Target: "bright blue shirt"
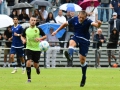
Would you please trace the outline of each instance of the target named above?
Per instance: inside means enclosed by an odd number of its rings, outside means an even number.
[[[12,46],[10,47],[20,48],[24,47],[24,46],[20,37],[21,36],[14,36],[14,32],[16,32],[18,34],[22,34],[23,30],[22,26],[20,26],[19,23],[16,27],[12,26],[11,28],[12,32],[12,38],[13,36],[12,42]]]
[[[79,38],[81,38],[87,41],[90,39],[89,26],[90,28],[91,24],[93,21],[87,18],[81,23],[79,21],[78,17],[75,17],[73,18],[68,21],[68,24],[72,24],[74,27],[74,35]]]

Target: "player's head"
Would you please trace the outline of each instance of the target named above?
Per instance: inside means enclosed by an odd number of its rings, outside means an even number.
[[[13,19],[14,24],[18,24],[18,17],[16,16],[14,16]]]
[[[35,26],[36,24],[36,20],[37,20],[35,16],[32,16],[30,19],[30,24],[31,26]]]
[[[87,13],[83,10],[84,11],[80,11],[78,17],[80,23],[82,23],[87,17]]]

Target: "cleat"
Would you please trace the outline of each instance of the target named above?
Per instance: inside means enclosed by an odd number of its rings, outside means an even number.
[[[29,79],[28,78],[27,83],[31,83],[31,79]]]
[[[13,70],[11,73],[13,74],[17,72],[17,70]]]
[[[67,59],[67,60],[71,61],[72,60],[72,56],[71,58],[67,51],[65,51],[64,54]]]
[[[80,87],[84,87],[84,86],[86,82],[86,77],[84,80],[83,78],[80,84]]]
[[[25,70],[24,71],[23,69],[22,74],[25,74]]]
[[[38,67],[36,70],[37,75],[38,74],[40,74],[40,69]]]

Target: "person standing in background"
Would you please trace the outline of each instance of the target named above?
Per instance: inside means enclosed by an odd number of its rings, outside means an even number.
[[[5,48],[11,48],[11,43],[13,42],[9,41],[9,37],[10,39],[12,37],[12,33],[11,26],[10,26],[6,28],[8,29],[6,31],[5,29],[4,35],[4,39],[8,42],[5,42]],[[10,57],[10,49],[5,49],[4,52],[4,63],[3,67],[6,67],[7,63],[6,64],[7,60],[7,55],[9,55],[8,67],[10,67],[10,62],[11,64]]]
[[[86,8],[87,15],[87,19],[88,18],[93,21],[96,22],[98,19],[98,11],[96,7],[94,7],[94,1],[91,1],[90,4],[91,5]],[[92,39],[93,41],[94,34],[96,30],[96,28],[91,25],[89,29],[90,33],[92,33]]]
[[[66,22],[66,19],[63,15],[63,14],[62,10],[59,10],[57,18],[56,16],[55,19],[57,23],[62,25],[62,24]],[[59,41],[65,41],[66,31],[60,39],[59,37]],[[60,43],[60,47],[64,48],[64,43]],[[63,50],[60,50],[61,55],[63,52]]]
[[[120,32],[120,19],[117,18],[117,13],[115,11],[112,15],[112,17],[109,22],[110,26],[110,34],[112,32],[113,28],[115,28],[119,31],[117,32]]]
[[[118,42],[119,38],[119,33],[117,29],[115,28],[114,27],[110,35],[109,42],[107,45],[107,49],[117,49]],[[108,55],[108,59],[109,67],[112,67],[111,62],[111,55],[112,57],[115,61],[117,65],[118,64],[117,61],[116,57],[114,56],[115,50],[109,50],[107,51]]]
[[[46,52],[47,56],[46,54],[46,67],[49,68],[50,66],[50,60],[52,63],[51,65],[54,69],[56,65],[56,57],[57,51],[56,46],[57,48],[57,43],[49,43],[50,47]],[[50,28],[50,34],[47,34],[47,41],[50,42],[58,42],[59,41],[57,37],[55,36],[50,35],[53,33],[54,29],[52,28]]]

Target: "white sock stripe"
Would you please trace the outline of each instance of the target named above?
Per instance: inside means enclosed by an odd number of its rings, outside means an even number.
[[[12,62],[12,65],[16,65],[15,61],[13,64]]]
[[[85,63],[80,65],[83,67],[87,65],[87,62],[86,61]]]
[[[25,66],[25,62],[24,64],[21,63],[22,66]]]

